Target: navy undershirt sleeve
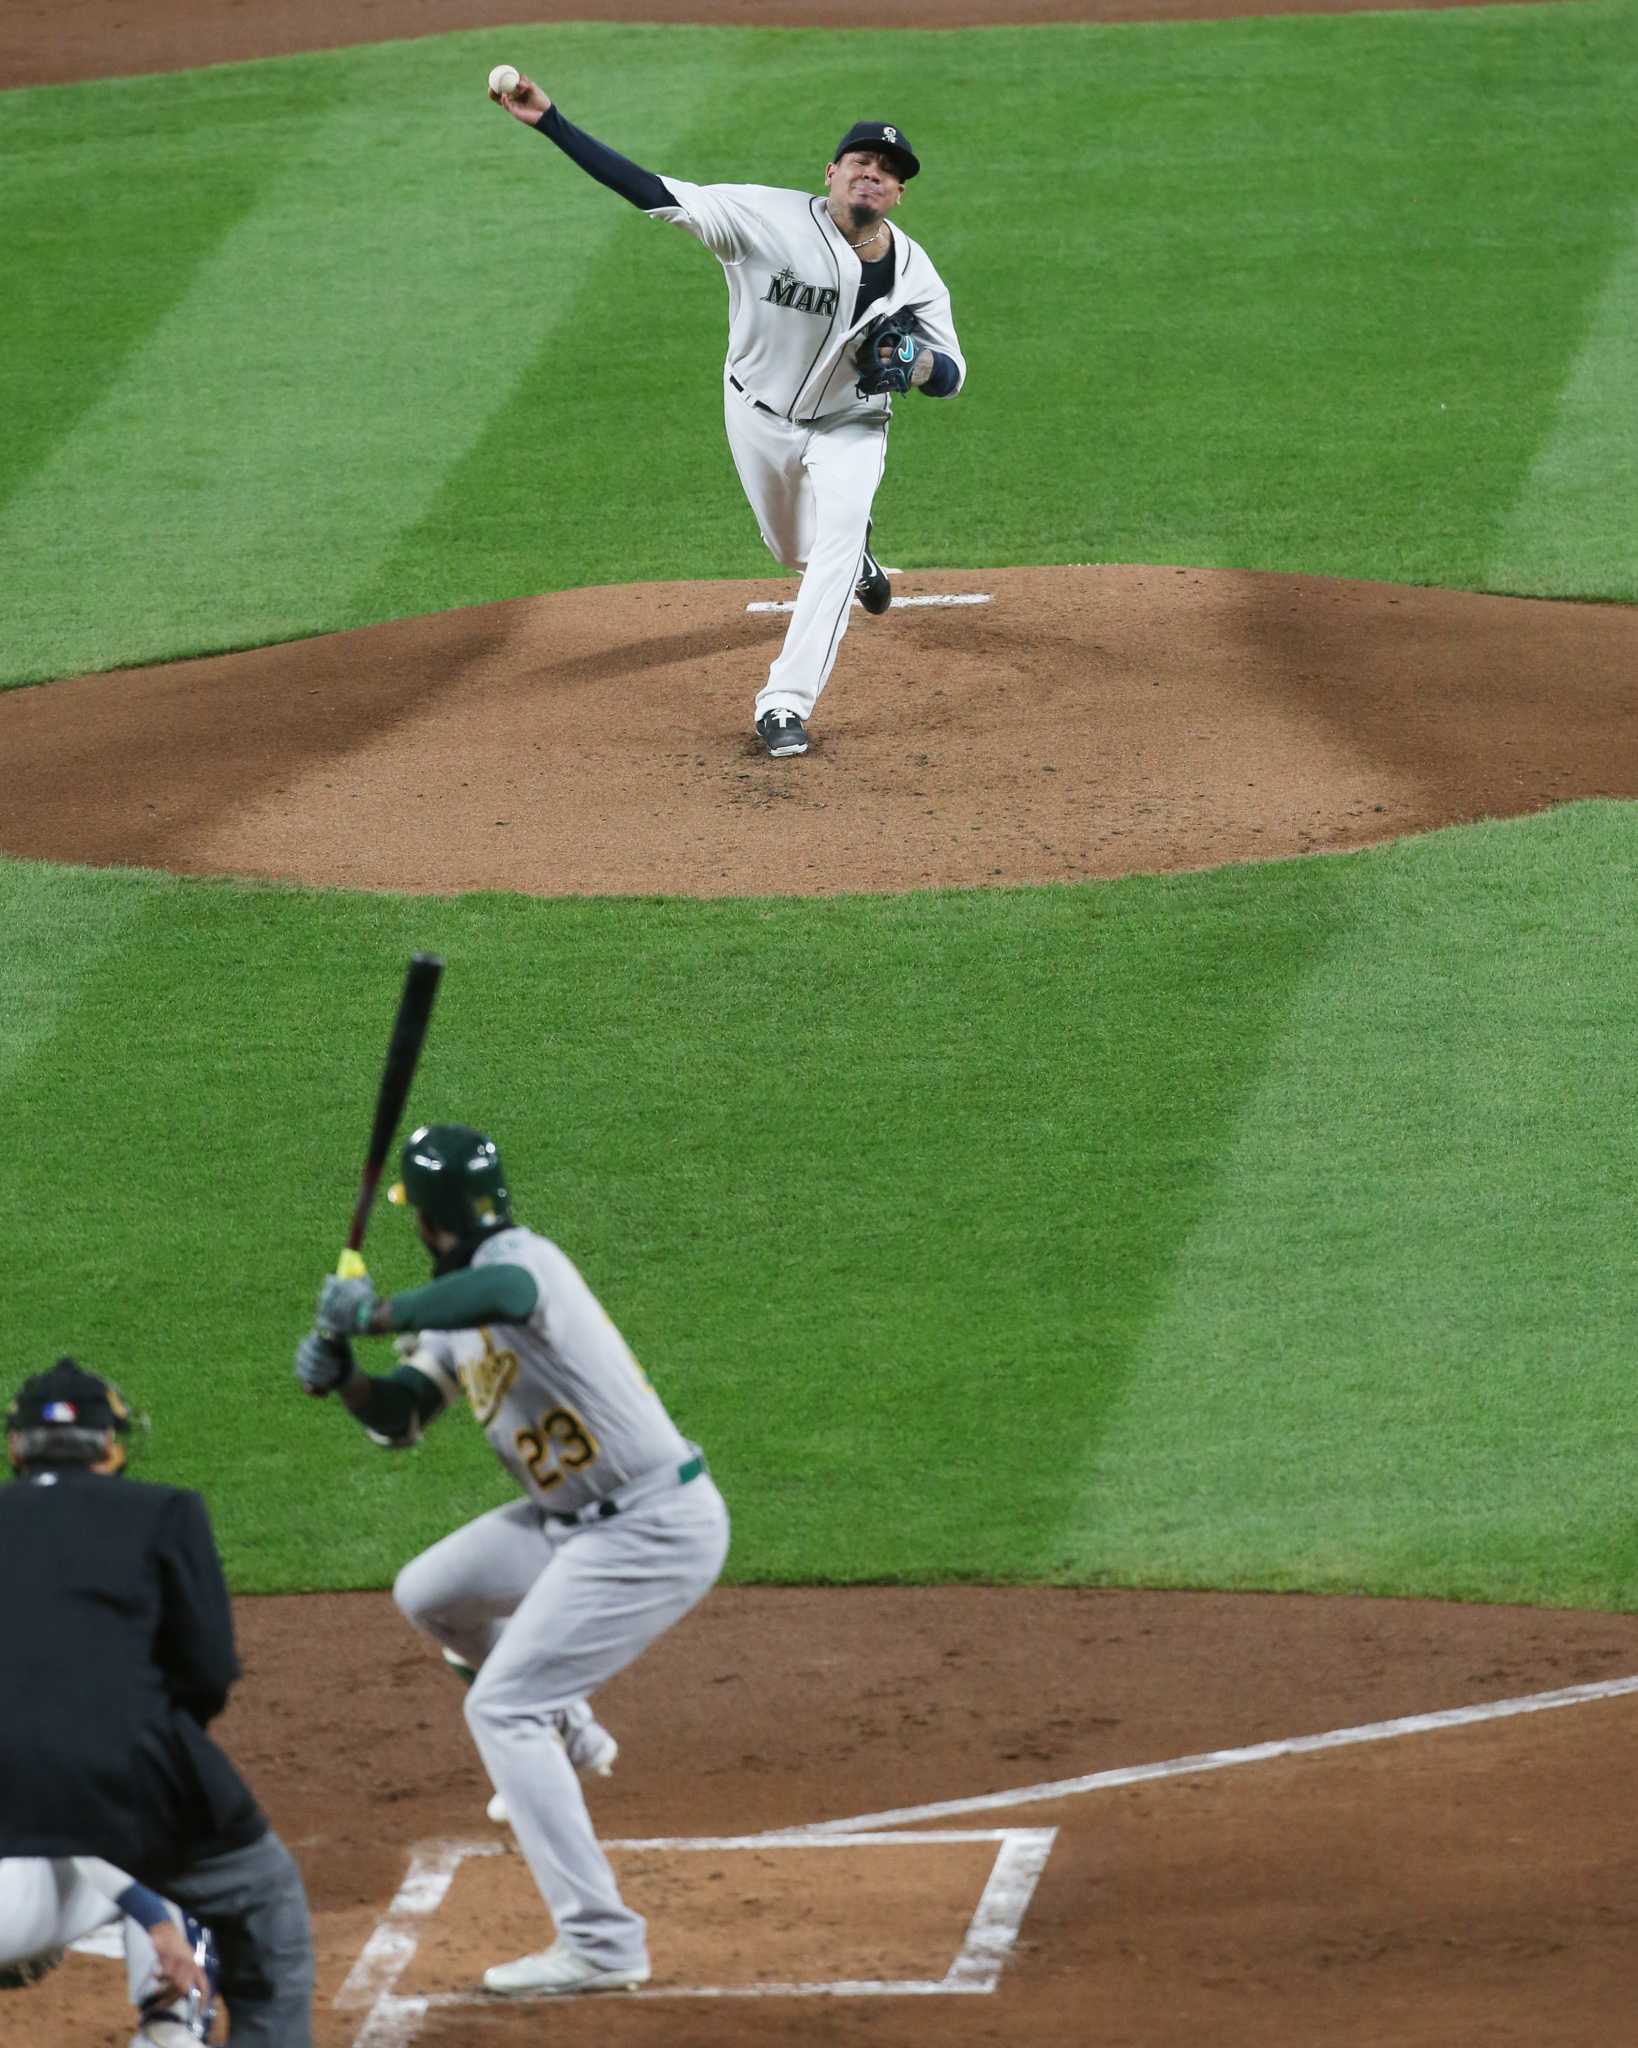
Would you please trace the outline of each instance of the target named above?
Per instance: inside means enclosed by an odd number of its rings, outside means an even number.
[[[934,367],[926,383],[919,388],[924,396],[937,398],[953,395],[959,386],[960,378],[959,369],[955,359],[939,351],[933,350]]]
[[[534,126],[594,179],[620,194],[642,211],[674,207],[677,201],[662,180],[565,120],[554,103]]]
[[[137,1881],[133,1881],[117,1898],[115,1902],[123,1913],[137,1922],[145,1931],[149,1931],[170,1918],[169,1911],[161,1898]]]

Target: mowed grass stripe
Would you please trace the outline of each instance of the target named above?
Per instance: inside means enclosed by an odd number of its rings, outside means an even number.
[[[231,118],[237,147],[267,167],[254,204],[219,243],[110,388],[0,516],[0,546],[9,550],[29,605],[8,652],[20,675],[291,637],[353,618],[351,590],[438,490],[549,327],[572,316],[572,302],[533,281],[516,255],[516,217],[539,194],[522,176],[527,154],[483,94],[483,70],[470,35],[458,50],[446,41],[381,46],[148,82],[154,94],[176,92],[179,124],[198,98],[206,135]],[[557,256],[569,274],[587,265],[613,224],[607,212],[584,208],[560,224]],[[173,209],[185,220],[207,171],[179,143]]]
[[[80,445],[73,491],[84,528],[95,529],[124,435],[146,432],[140,380],[104,413],[98,411],[173,309],[186,301],[202,268],[256,204],[293,139],[321,114],[327,80],[258,77],[252,92],[239,77],[179,77],[161,96],[148,81],[114,80],[51,91],[14,92],[0,96],[0,147],[8,166],[0,187],[0,245],[6,250],[7,289],[0,296],[0,387],[7,425],[0,439],[0,510],[36,476],[91,415],[92,445]],[[12,640],[36,566],[11,526],[12,563],[5,579],[5,661],[22,652]],[[66,542],[83,601],[103,587],[90,529]]]
[[[512,380],[438,490],[359,581],[349,613],[365,620],[519,592],[674,575],[683,528],[710,534],[717,551],[706,573],[745,573],[752,547],[771,570],[734,475],[721,428],[725,295],[719,265],[690,235],[646,219],[624,199],[590,179],[553,145],[489,107],[471,174],[484,181],[504,169],[505,197],[475,199],[504,209],[506,254],[498,280],[513,302],[503,316],[525,344]],[[654,171],[693,177],[700,162],[738,163],[728,177],[766,182],[746,135],[746,109],[757,110],[769,59],[760,38],[724,31],[620,30],[618,70],[610,70],[608,33],[532,25],[499,36],[522,71],[547,83],[568,118]]]
[[[1129,30],[1156,69],[1111,68],[1093,125],[1085,266],[1065,266],[1069,303],[1102,403],[1087,449],[1087,494],[1105,503],[1088,535],[1092,559],[1238,565],[1483,588],[1493,538],[1546,434],[1613,249],[1624,244],[1633,159],[1620,135],[1638,70],[1638,50],[1620,6],[1499,8],[1212,24],[1188,36],[1173,26]],[[1638,576],[1628,558],[1604,594],[1638,595]],[[1002,506],[1034,485],[1027,469],[1000,479]],[[1546,565],[1520,562],[1518,589],[1545,587]],[[1056,403],[1052,378],[1025,379],[1039,406]]]
[[[1611,1452],[1638,1420],[1629,1362],[1631,1133],[1638,1110],[1638,1077],[1623,1050],[1638,952],[1630,911],[1638,856],[1638,813],[1606,803],[1557,812],[1530,823],[1463,828],[1337,865],[1344,920],[1324,961],[1300,987],[1280,1042],[1218,1165],[1210,1206],[1173,1270],[1169,1295],[1129,1362],[1118,1406],[1082,1477],[1055,1563],[1072,1576],[1372,1593],[1427,1587],[1456,1598],[1627,1607],[1638,1592],[1628,1476]]]
[[[36,1058],[52,1066],[49,1045],[60,1017],[80,1000],[82,985],[94,966],[129,943],[130,926],[141,915],[141,892],[128,888],[86,890],[74,872],[49,866],[15,863],[5,870],[5,972],[0,977],[0,1094]],[[110,1052],[118,1063],[121,1059],[117,1037]]]
[[[755,1477],[741,1510],[746,1577],[1006,1577],[1058,1527],[1065,1470],[1101,1432],[1140,1332],[1210,1189],[1215,1160],[1324,929],[1308,896],[1225,876],[1213,886],[929,899],[878,913],[880,944],[828,962],[810,1032],[748,1084],[721,1122],[724,1149],[759,1096],[799,1104],[788,1151],[768,1145],[743,1193],[766,1220],[750,1271],[721,1277],[754,1311],[758,1345],[771,1349],[751,1406],[777,1404],[778,1431],[761,1430]]]
[[[1634,812],[1608,803],[1356,856],[1079,888],[798,902],[399,900],[94,873],[67,878],[62,893],[140,906],[0,1086],[8,1126],[51,1135],[16,1159],[6,1192],[21,1261],[8,1311],[19,1358],[78,1348],[127,1378],[158,1419],[152,1470],[210,1490],[240,1585],[383,1584],[406,1553],[507,1491],[475,1431],[452,1418],[413,1459],[377,1455],[340,1412],[297,1395],[288,1362],[350,1206],[367,1111],[404,958],[426,945],[450,963],[411,1115],[464,1114],[501,1135],[522,1214],[568,1245],[721,1475],[735,1512],[737,1578],[1035,1579],[1330,1586],[1595,1603],[1631,1594],[1632,1543],[1618,1512],[1633,1414],[1618,1288],[1630,1202],[1618,1131],[1632,1116],[1621,998],[1633,966],[1617,901],[1634,865]],[[371,1232],[372,1269],[387,1288],[418,1279],[423,1263],[401,1216],[384,1211]],[[315,1554],[288,1508],[346,1499],[348,1540]],[[36,871],[0,864],[0,909]]]
[[[1615,252],[1604,287],[1593,306],[1585,340],[1561,391],[1556,417],[1499,536],[1485,569],[1491,588],[1584,598],[1613,590],[1631,594],[1636,554],[1630,522],[1625,531],[1608,519],[1611,505],[1638,508],[1638,203],[1629,207],[1629,238]]]
[[[934,253],[955,294],[973,376],[959,404],[905,407],[878,513],[896,558],[910,565],[1099,559],[1256,566],[1478,585],[1546,436],[1614,257],[1631,236],[1630,118],[1638,61],[1617,0],[1579,5],[876,38],[863,84],[856,38],[829,33],[576,26],[517,34],[574,119],[676,175],[809,184],[859,106],[891,101],[927,161],[902,217]],[[602,579],[752,573],[770,567],[720,444],[721,284],[708,257],[599,190],[482,100],[495,30],[123,84],[123,121],[174,139],[173,228],[187,246],[226,124],[259,179],[259,201],[85,414],[0,517],[7,567],[6,682],[354,625],[369,618]],[[32,275],[31,332],[58,335],[64,363],[97,357],[98,304],[58,261]],[[64,179],[94,212],[99,181],[75,173],[77,90],[49,89],[15,101],[66,111],[51,137],[36,124],[14,205]],[[1613,596],[1631,596],[1619,470],[1590,435],[1583,491]],[[49,419],[64,382],[37,347],[20,355],[14,411]],[[1509,570],[1515,588],[1556,587],[1526,556]]]

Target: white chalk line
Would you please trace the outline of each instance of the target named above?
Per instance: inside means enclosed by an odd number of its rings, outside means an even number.
[[[502,1854],[504,1844],[493,1842],[478,1844],[445,1841],[417,1850],[395,1897],[373,1931],[336,1996],[335,2003],[341,2009],[377,2002],[388,1994],[416,1951],[418,1937],[400,1922],[429,1917],[444,1900],[459,1865],[470,1856]]]
[[[596,1997],[599,2004],[611,1996],[623,2004],[634,2001],[837,1997],[850,1998],[986,1994],[992,1987],[982,1984],[952,1983],[947,1979],[907,1980],[833,1980],[746,1985],[647,1987]],[[450,1992],[383,2001],[354,2041],[354,2048],[397,2048],[413,2039],[414,2030],[429,2011],[455,2009],[496,2011],[502,2007],[564,2004],[561,1995],[547,1994],[534,2001],[528,1995],[500,1997],[478,1992]]]
[[[999,1792],[819,1822],[795,1833],[848,1838],[851,1834],[1056,1800],[1098,1791],[1471,1725],[1638,1693],[1638,1675],[1592,1682],[1553,1691],[1404,1717],[1328,1732],[1125,1767]]]
[[[610,1840],[607,1851],[721,1852],[995,1844],[998,1852],[954,1959],[941,1979],[856,1979],[759,1983],[751,1985],[656,1986],[619,1994],[625,2000],[823,1997],[910,1997],[987,1995],[995,1991],[1057,1834],[1056,1827],[816,1835],[806,1831],[727,1837],[669,1837]],[[352,2048],[406,2048],[430,2012],[454,2009],[495,2009],[500,2000],[480,1990],[401,1995],[394,1988],[417,1950],[420,1923],[440,1905],[465,1857],[500,1853],[500,1844],[443,1841],[418,1849],[397,1894],[335,1998],[338,2010],[369,2006]]]
[[[969,606],[992,603],[994,598],[989,594],[943,594],[892,598],[890,608]],[[745,610],[753,614],[788,613],[794,610],[796,603],[792,601],[764,601],[748,603]],[[850,602],[858,604],[856,597]]]
[[[960,1950],[945,1977],[943,1989],[964,1992],[994,1992],[1005,1961],[1011,1951],[1056,1835],[1056,1829],[1010,1830],[998,1854]]]
[[[931,1803],[748,1836],[637,1838],[605,1845],[612,1849],[668,1851],[884,1846],[889,1843],[995,1841],[1001,1846],[955,1962],[942,1980],[842,1980],[830,1983],[654,1988],[620,1996],[701,1998],[961,1995],[993,1991],[1057,1832],[1052,1828],[915,1831],[915,1823],[1077,1796],[1084,1793],[1462,1727],[1638,1693],[1638,1674],[1315,1734],[1108,1770],[972,1798]],[[418,1850],[396,1898],[370,1938],[335,2001],[339,2008],[371,2001],[353,2048],[407,2048],[434,2008],[492,2006],[496,2001],[478,1992],[400,1996],[393,1988],[416,1949],[416,1936],[396,1921],[427,1916],[441,1903],[464,1857],[499,1853],[500,1844],[443,1842]]]

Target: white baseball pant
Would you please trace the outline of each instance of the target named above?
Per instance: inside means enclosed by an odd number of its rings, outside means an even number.
[[[797,425],[762,410],[724,375],[726,434],[740,480],[767,546],[780,562],[803,573],[784,642],[755,701],[755,716],[783,708],[808,719],[828,679],[848,625],[853,594],[862,569],[871,506],[884,471],[889,417],[886,411],[842,415],[819,424]]]

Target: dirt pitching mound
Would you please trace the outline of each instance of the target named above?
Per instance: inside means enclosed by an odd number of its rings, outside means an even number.
[[[13,855],[417,892],[501,889],[548,895],[826,893],[1079,879],[1352,847],[1455,821],[1519,814],[1574,796],[1638,796],[1638,611],[1269,574],[1140,566],[912,573],[897,580],[898,599],[984,597],[983,604],[902,604],[880,621],[856,612],[804,758],[770,762],[751,735],[752,698],[787,621],[746,606],[787,600],[794,585],[755,581],[587,589],[533,597],[214,658],[89,677],[0,696],[0,754],[10,769],[0,848]]]

